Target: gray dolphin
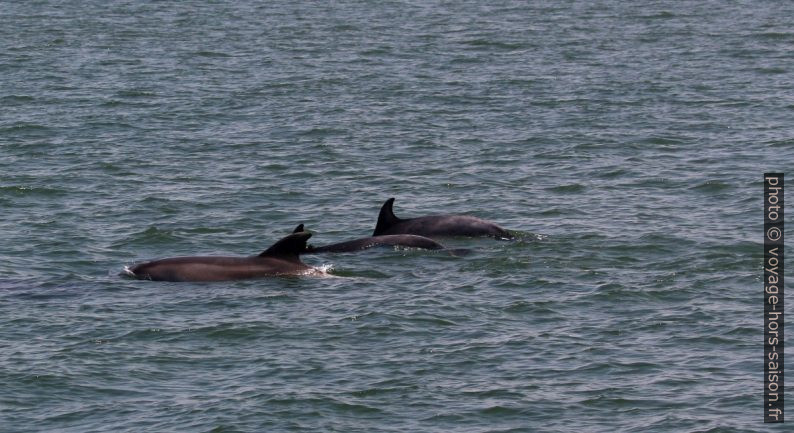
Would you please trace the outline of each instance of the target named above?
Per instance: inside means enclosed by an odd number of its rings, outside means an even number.
[[[433,240],[422,236],[412,235],[386,235],[382,236],[375,236],[362,238],[316,247],[308,245],[303,254],[340,253],[358,251],[378,246],[401,246],[434,250],[444,249],[444,246]],[[304,232],[304,225],[301,224],[294,229],[293,233]]]
[[[463,215],[434,215],[405,219],[400,219],[394,215],[393,209],[394,198],[389,198],[382,206],[373,236],[404,234],[410,234],[428,237],[441,236],[486,236],[508,239],[514,238],[508,231],[491,222],[475,217]]]
[[[159,281],[221,281],[259,278],[271,276],[299,274],[312,268],[300,261],[299,254],[305,251],[307,240],[311,237],[311,233],[301,231],[282,238],[258,256],[243,257],[199,256],[167,258],[139,264],[125,270],[126,274],[139,279],[145,279]]]

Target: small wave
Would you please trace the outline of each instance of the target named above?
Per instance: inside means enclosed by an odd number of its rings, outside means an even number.
[[[298,275],[303,276],[307,276],[323,278],[329,278],[338,277],[331,272],[334,268],[332,264],[324,264],[319,266],[310,268],[298,274]]]
[[[506,313],[519,314],[531,314],[534,316],[555,316],[558,314],[553,303],[549,301],[534,301],[520,300],[512,302],[508,305],[503,307],[502,311]]]
[[[548,239],[548,235],[541,234],[524,231],[516,230],[507,230],[507,231],[511,237],[509,238],[497,238],[503,240],[519,242],[529,242],[542,241]]]
[[[198,51],[193,54],[199,57],[216,58],[228,58],[233,56],[225,53],[214,51],[208,51],[204,50],[202,51]]]
[[[144,230],[133,234],[132,235],[133,241],[150,242],[148,243],[159,242],[172,242],[180,239],[175,230],[169,229],[162,229],[155,226],[151,226]]]
[[[153,92],[142,90],[132,89],[124,90],[116,92],[115,96],[121,98],[144,98],[157,97],[158,95]]]
[[[511,51],[514,50],[519,50],[527,47],[527,45],[523,43],[508,42],[502,41],[498,41],[483,39],[471,39],[473,40],[464,41],[463,44],[480,49],[495,49]]]
[[[5,106],[9,106],[22,105],[36,100],[32,97],[27,95],[8,95],[0,98],[0,103]]]
[[[32,196],[55,197],[61,197],[67,195],[68,191],[60,189],[45,187],[37,187],[21,185],[15,186],[0,186],[0,194],[27,196],[34,195]]]
[[[301,137],[313,137],[317,138],[324,137],[345,135],[348,134],[348,131],[342,129],[336,128],[324,128],[321,127],[317,128],[312,128],[298,132],[297,135]]]
[[[43,125],[34,123],[22,122],[18,122],[6,127],[0,128],[0,133],[7,132],[11,132],[40,131],[46,131],[50,129],[48,126]]]
[[[753,35],[755,38],[764,40],[777,41],[789,39],[794,39],[794,33],[788,32],[777,32],[771,31],[769,32],[764,32]]]
[[[632,173],[624,168],[613,168],[601,169],[593,172],[593,176],[602,179],[613,179],[621,177],[626,177]]]
[[[785,74],[788,72],[786,68],[780,67],[764,67],[760,68],[757,68],[756,71],[761,74],[768,75],[772,75]]]
[[[523,411],[521,408],[505,406],[501,405],[494,405],[480,410],[480,413],[484,415],[495,415],[502,416],[515,415],[519,415],[523,413]]]
[[[667,150],[672,149],[676,146],[682,145],[686,143],[686,139],[682,137],[656,135],[658,136],[652,136],[641,139],[638,143],[659,146],[658,150]]]
[[[558,193],[580,193],[584,191],[585,187],[580,184],[571,184],[567,185],[563,185],[546,189],[551,192]]]
[[[771,140],[764,143],[766,146],[773,147],[784,147],[788,148],[790,146],[794,145],[794,139],[774,139],[776,140]],[[794,104],[787,107],[788,108],[794,110]]]
[[[676,15],[673,13],[669,11],[660,11],[650,15],[646,15],[641,17],[641,18],[649,20],[653,20],[670,19],[675,17]]]
[[[693,190],[706,193],[714,193],[732,189],[733,187],[732,185],[719,181],[706,181],[706,182],[692,187],[689,189]]]

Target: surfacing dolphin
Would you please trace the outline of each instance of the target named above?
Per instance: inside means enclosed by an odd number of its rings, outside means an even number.
[[[475,217],[463,215],[434,215],[405,219],[400,219],[394,215],[393,208],[394,198],[389,198],[382,206],[373,236],[404,234],[410,234],[428,237],[445,236],[487,236],[505,239],[514,238],[508,231],[491,222]]]
[[[353,240],[316,247],[310,245],[305,249],[304,254],[338,253],[353,252],[379,246],[400,246],[433,250],[437,250],[444,249],[444,246],[433,240],[422,236],[405,234],[399,235],[389,235],[366,237]],[[295,228],[293,233],[304,232],[304,225],[300,224]]]
[[[137,278],[158,281],[198,282],[205,281],[219,281],[262,278],[262,277],[299,274],[313,268],[300,261],[299,254],[305,251],[307,240],[311,237],[311,233],[301,231],[282,238],[266,250],[257,256],[243,257],[199,256],[167,258],[139,264],[125,270],[126,274]]]

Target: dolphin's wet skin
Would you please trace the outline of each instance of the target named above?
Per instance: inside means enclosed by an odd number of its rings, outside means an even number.
[[[257,256],[245,257],[225,257],[199,256],[167,258],[139,264],[128,269],[127,274],[136,278],[158,281],[200,282],[205,281],[221,281],[260,278],[269,276],[292,275],[301,274],[313,268],[300,261],[299,254],[305,250],[307,240],[311,237],[311,233],[303,232],[291,234],[277,242],[272,246]]]
[[[512,238],[511,234],[506,230],[491,222],[475,217],[463,215],[432,215],[406,219],[402,219],[395,216],[392,209],[395,198],[389,198],[382,207],[372,236],[403,234],[410,234],[431,237],[446,237],[459,236],[478,237],[485,236],[504,239]]]

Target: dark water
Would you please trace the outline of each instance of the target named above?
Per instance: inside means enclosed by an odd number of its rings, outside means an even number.
[[[2,432],[467,431],[768,431],[762,423],[762,172],[789,171],[794,161],[794,7],[788,2],[283,2],[38,2],[4,2],[0,10],[0,424]],[[448,244],[475,251],[464,258],[431,251],[380,249],[361,254],[304,258],[330,275],[209,284],[152,283],[118,277],[123,266],[145,259],[184,254],[256,254],[303,222],[318,245],[369,235],[382,201],[395,196],[397,216],[466,212],[521,232],[518,242],[457,238]]]

